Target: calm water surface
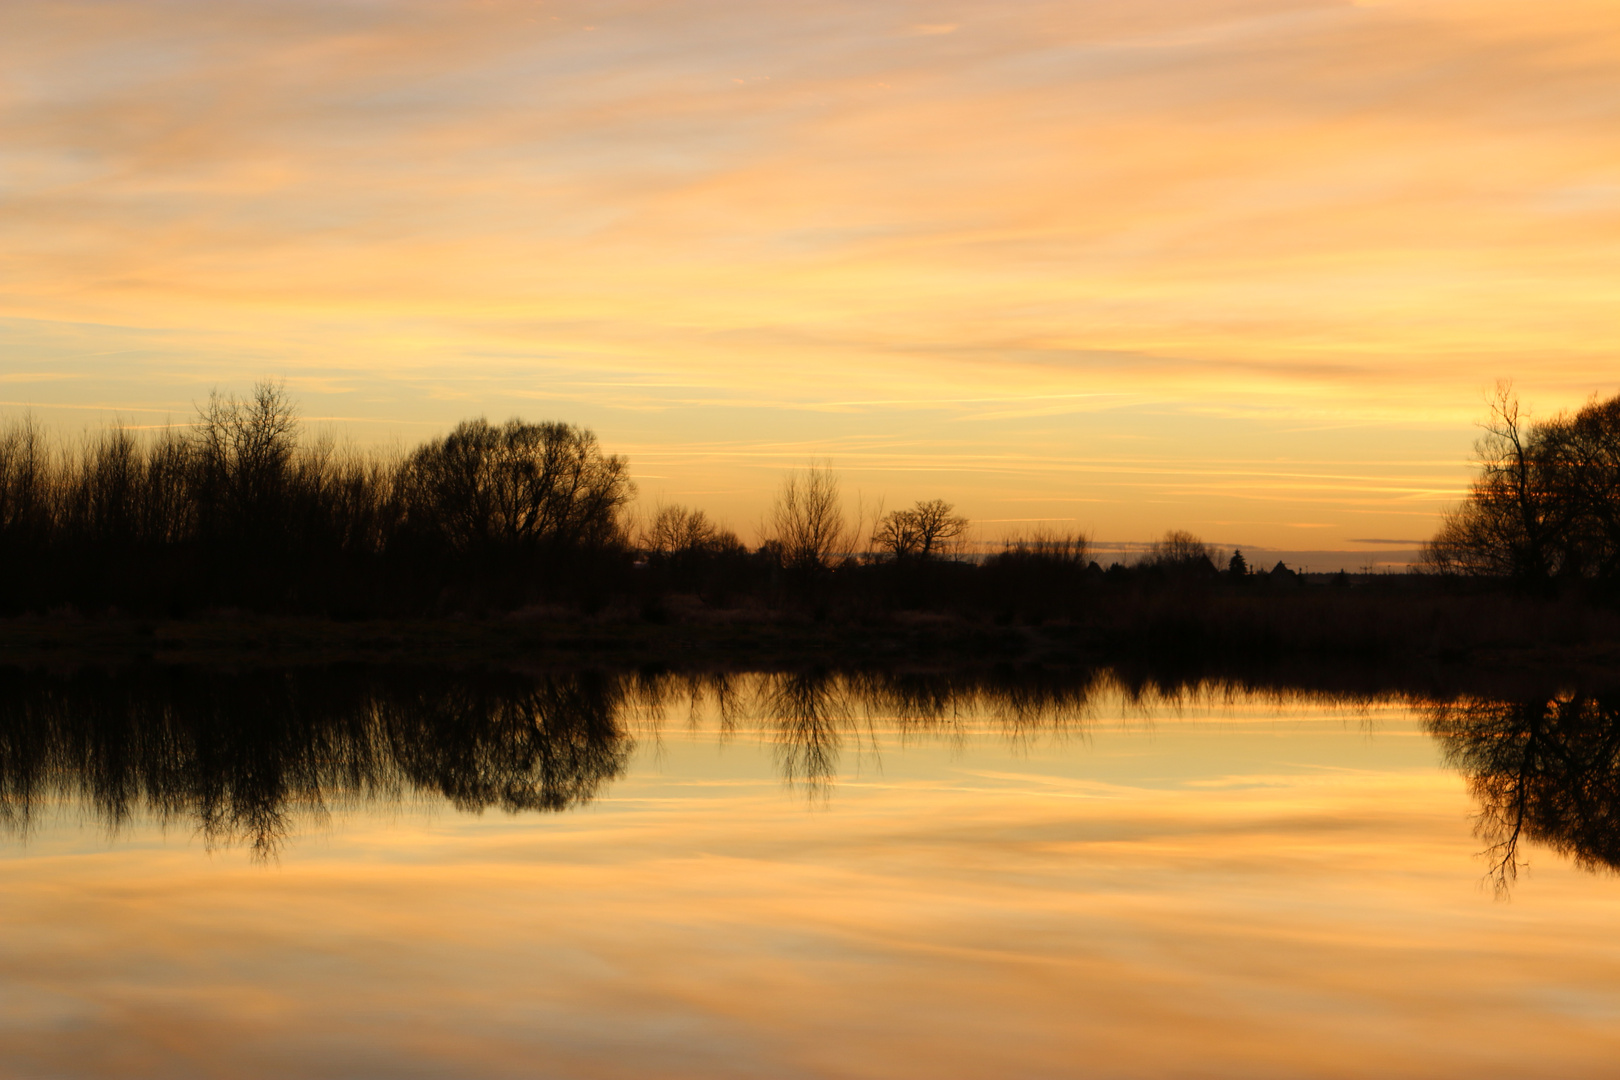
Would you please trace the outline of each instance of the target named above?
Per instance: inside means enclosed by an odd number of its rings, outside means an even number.
[[[335,673],[222,676],[161,674],[0,679],[0,926],[0,1075],[23,1077],[987,1077],[1612,1076],[1620,1056],[1620,881],[1614,879],[1616,727],[1605,703],[1566,697],[1524,702],[1340,700],[1203,690],[1142,698],[1103,678],[1078,683],[761,676],[715,679]]]

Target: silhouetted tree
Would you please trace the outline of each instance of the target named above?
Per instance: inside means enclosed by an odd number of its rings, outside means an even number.
[[[659,600],[662,589],[699,593],[711,602],[724,603],[733,592],[751,585],[755,576],[745,547],[734,533],[715,524],[701,511],[678,505],[659,506],[640,538],[640,548],[645,552],[652,572],[642,596],[644,616],[656,620],[668,615]]]
[[[878,518],[871,541],[874,547],[896,560],[912,558],[926,560],[942,553],[966,534],[968,519],[955,515],[953,505],[939,499],[925,501],[919,500],[911,509],[894,511]]]
[[[1055,531],[1037,530],[1027,535],[1006,539],[1001,550],[986,561],[988,565],[1036,564],[1084,568],[1090,560],[1090,538],[1084,533],[1060,533]]]
[[[735,535],[712,522],[703,511],[675,504],[659,506],[642,535],[639,546],[654,557],[675,558],[687,555],[734,549],[741,546]]]
[[[1603,402],[1595,399],[1571,416],[1562,416],[1537,427],[1537,444],[1552,499],[1563,508],[1554,518],[1553,527],[1559,531],[1551,538],[1560,574],[1612,578],[1620,574],[1620,396]]]
[[[1186,530],[1167,530],[1161,539],[1150,544],[1142,560],[1145,565],[1168,569],[1188,567],[1209,560],[1210,551],[1200,538]]]
[[[1444,514],[1441,528],[1425,548],[1424,559],[1431,567],[1447,572],[1537,580],[1546,578],[1552,570],[1548,542],[1556,526],[1557,508],[1546,472],[1538,432],[1522,423],[1520,403],[1508,382],[1498,383],[1483,436],[1475,443],[1479,472],[1465,504]]]
[[[281,384],[268,381],[259,383],[246,399],[214,392],[200,409],[188,442],[193,501],[200,538],[263,547],[285,533],[290,521],[287,513],[299,432],[296,410]]]
[[[1439,572],[1540,582],[1553,577],[1613,578],[1620,574],[1620,396],[1606,401],[1594,400],[1575,413],[1528,425],[1508,382],[1498,385],[1483,436],[1476,444],[1478,472],[1465,503],[1445,513],[1440,528],[1424,549],[1423,563]]]
[[[771,514],[772,540],[784,567],[802,573],[813,573],[830,567],[852,547],[852,538],[841,505],[838,480],[828,464],[822,463],[789,473],[782,481]]]
[[[604,547],[619,538],[619,512],[634,492],[625,458],[602,453],[592,432],[564,423],[528,423],[514,419],[498,427],[481,418],[463,422],[447,436],[420,447],[407,458],[400,472],[401,500],[407,528],[435,538],[455,552],[468,553],[500,548],[571,547]]]
[[[0,437],[0,538],[14,549],[43,541],[52,523],[52,478],[48,452],[43,435],[31,416],[24,416],[21,420],[10,425]]]

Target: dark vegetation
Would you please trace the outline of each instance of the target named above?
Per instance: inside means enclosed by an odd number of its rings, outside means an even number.
[[[1447,575],[1512,581],[1543,590],[1552,582],[1595,582],[1607,589],[1620,580],[1620,397],[1592,401],[1577,412],[1529,423],[1509,385],[1499,384],[1483,436],[1475,446],[1480,470],[1465,503],[1445,516],[1441,528],[1424,552],[1427,564]]]
[[[623,459],[603,453],[591,433],[566,424],[471,421],[397,459],[337,449],[329,440],[304,440],[291,403],[277,386],[264,383],[247,399],[212,396],[189,429],[145,439],[116,428],[89,440],[75,453],[56,450],[27,420],[0,434],[0,609],[12,613],[59,608],[180,615],[220,608],[347,617],[522,606],[545,599],[595,605],[630,561],[620,517],[633,492]]]
[[[0,617],[0,654],[93,648],[151,653],[290,647],[372,656],[404,637],[403,654],[445,647],[508,657],[520,650],[661,658],[697,651],[717,660],[808,655],[916,660],[950,653],[1009,658],[1165,656],[1263,664],[1300,656],[1406,665],[1463,662],[1597,668],[1618,663],[1620,628],[1612,587],[1620,570],[1620,398],[1532,426],[1504,388],[1479,446],[1480,478],[1425,551],[1428,573],[1308,575],[1215,552],[1190,533],[1172,530],[1129,565],[1099,566],[1084,534],[1026,534],[986,554],[966,551],[967,521],[938,498],[851,524],[832,470],[819,465],[787,475],[753,548],[694,508],[662,505],[637,521],[626,460],[604,452],[590,432],[564,423],[466,421],[447,435],[395,456],[346,449],[306,433],[281,388],[263,383],[247,398],[213,395],[189,426],[146,435],[114,428],[63,450],[25,419],[0,432]]]

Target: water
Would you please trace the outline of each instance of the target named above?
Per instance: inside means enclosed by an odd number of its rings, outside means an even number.
[[[1612,878],[1613,710],[1587,699],[1487,702],[1246,694],[1217,687],[1145,696],[1104,678],[539,676],[357,671],[218,675],[178,672],[0,678],[0,781],[10,826],[0,846],[0,1058],[5,1076],[215,1077],[1610,1076],[1620,1040],[1620,882]]]

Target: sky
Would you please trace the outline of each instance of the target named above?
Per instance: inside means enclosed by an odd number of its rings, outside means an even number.
[[[784,470],[826,459],[866,510],[943,496],[972,518],[982,540],[1034,528],[1083,529],[1099,540],[1142,540],[1179,527],[1226,546],[1365,553],[1369,563],[1415,546],[1467,487],[1471,446],[1492,384],[1510,377],[1535,416],[1620,390],[1620,10],[1610,0],[1329,2],[1322,0],[623,2],[418,2],[410,0],[11,3],[0,10],[0,417],[32,413],[68,436],[98,424],[184,422],[207,393],[282,378],[311,425],[363,445],[410,445],[472,415],[572,420],[630,459],[643,508],[674,501],[701,507],[752,539]]]

